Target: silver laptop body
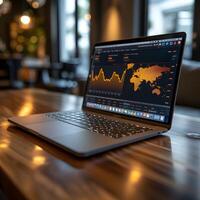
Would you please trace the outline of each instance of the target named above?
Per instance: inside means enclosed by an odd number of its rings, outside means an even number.
[[[86,157],[115,148],[156,136],[169,130],[171,126],[177,87],[186,34],[182,32],[176,33],[116,41],[99,43],[94,46],[84,99],[81,111],[71,111],[39,114],[23,117],[14,117],[9,119],[9,121],[29,132],[53,144],[78,156]]]

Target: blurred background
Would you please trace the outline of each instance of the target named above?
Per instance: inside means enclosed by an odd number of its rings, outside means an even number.
[[[199,92],[194,95],[193,90],[200,92],[200,1],[196,0],[90,0],[0,0],[0,90],[7,89],[20,89],[33,87],[83,96],[84,89],[89,68],[92,46],[97,42],[111,40],[130,38],[141,36],[151,35],[181,31],[187,32],[187,40],[184,55],[183,67],[179,89],[177,103],[187,105],[200,107],[200,96]]]

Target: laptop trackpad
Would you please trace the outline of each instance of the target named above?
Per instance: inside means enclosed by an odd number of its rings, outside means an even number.
[[[29,129],[34,131],[35,133],[52,139],[69,135],[73,135],[74,137],[77,133],[78,135],[83,134],[80,132],[88,132],[88,131],[76,126],[69,124],[58,121],[46,121],[46,122],[30,124],[26,126]]]

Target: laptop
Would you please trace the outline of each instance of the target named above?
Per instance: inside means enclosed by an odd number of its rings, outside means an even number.
[[[83,102],[82,109],[78,111],[72,111],[56,112],[39,114],[23,117],[14,117],[9,119],[9,121],[31,133],[61,148],[78,156],[85,157],[143,140],[157,136],[168,131],[171,127],[175,100],[186,34],[183,32],[169,34],[161,35],[131,39],[99,43],[95,45],[91,59],[91,63]]]

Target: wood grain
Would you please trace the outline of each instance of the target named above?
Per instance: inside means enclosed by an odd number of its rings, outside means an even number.
[[[200,116],[199,110],[193,109],[187,109],[178,107],[174,118],[172,130],[163,136],[158,137],[134,144],[112,151],[85,159],[80,159],[26,132],[19,129],[7,122],[7,118],[13,116],[23,116],[35,113],[39,113],[65,110],[80,109],[83,98],[35,89],[27,89],[20,91],[6,91],[0,92],[0,98],[1,102],[0,109],[0,185],[7,196],[11,199],[29,199],[33,200],[48,199],[109,199],[135,199],[139,200],[144,199],[200,199],[200,140],[191,139],[186,137],[185,133],[189,131],[200,131],[200,123],[198,120]],[[192,112],[193,117],[189,117]]]

